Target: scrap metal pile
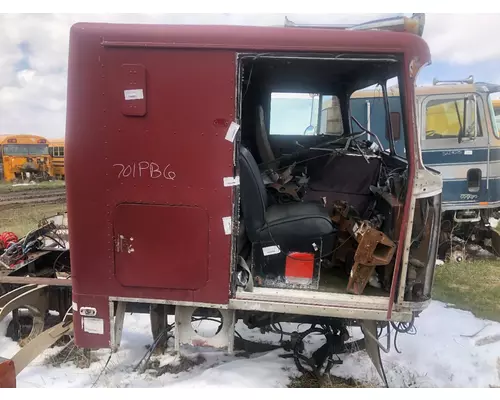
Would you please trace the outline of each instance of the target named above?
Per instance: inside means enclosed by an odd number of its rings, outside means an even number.
[[[31,340],[40,334],[44,330],[46,321],[49,317],[49,310],[57,310],[63,319],[71,303],[71,294],[70,290],[61,291],[56,288],[63,287],[70,289],[71,283],[66,279],[70,277],[69,254],[69,247],[67,243],[67,221],[66,216],[61,214],[40,222],[38,227],[19,239],[13,234],[9,232],[0,235],[0,243],[3,248],[0,257],[0,321],[12,312],[13,318],[8,328],[7,333],[12,339],[17,340],[23,339],[22,344]],[[22,308],[28,311],[23,314],[18,310]]]
[[[5,232],[0,235],[0,266],[6,269],[16,269],[23,266],[32,261],[45,252],[57,250],[65,250],[69,249],[67,228],[67,217],[63,214],[59,214],[46,220],[40,221],[39,226],[20,239],[12,232]]]

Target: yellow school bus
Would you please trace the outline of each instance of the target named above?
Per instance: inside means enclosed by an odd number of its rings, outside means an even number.
[[[65,180],[64,161],[64,139],[54,139],[49,141],[49,153],[51,157],[53,175],[55,178]]]
[[[8,182],[31,181],[38,181],[50,179],[51,171],[51,162],[48,150],[48,143],[46,138],[37,135],[21,134],[5,134],[0,136],[0,178]]]

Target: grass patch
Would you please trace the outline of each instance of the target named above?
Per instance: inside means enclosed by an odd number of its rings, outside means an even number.
[[[26,204],[13,206],[0,210],[0,232],[10,231],[15,233],[19,237],[25,236],[28,232],[37,227],[39,222],[44,218],[52,216],[60,212],[66,212],[66,204],[64,203],[57,204],[47,203],[42,204]]]
[[[334,376],[330,376],[325,378],[320,381],[316,379],[309,375],[301,375],[301,376],[290,378],[290,383],[286,386],[289,388],[368,388],[372,386],[361,383],[351,378],[342,378]]]
[[[57,189],[61,189],[65,187],[65,181],[61,180],[57,180],[53,181],[41,182],[37,184],[24,185],[18,186],[13,186],[12,183],[0,182],[0,194],[6,194],[16,192],[31,191],[42,190]]]
[[[65,364],[69,362],[73,363],[77,368],[84,369],[90,367],[91,363],[99,361],[99,360],[90,350],[76,347],[76,346],[72,340],[56,354],[47,357],[44,364],[56,367],[60,367]]]
[[[492,320],[500,322],[500,261],[496,260],[478,260],[473,262],[457,263],[448,263],[437,267],[436,272],[435,281],[433,287],[433,298],[440,301],[454,304],[459,309],[470,311],[478,317]]]

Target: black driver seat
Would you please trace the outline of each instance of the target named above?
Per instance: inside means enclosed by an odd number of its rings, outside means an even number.
[[[326,209],[320,203],[293,203],[282,205],[269,205],[268,196],[257,163],[248,149],[242,146],[239,157],[240,171],[240,181],[243,217],[248,239],[253,243],[267,243],[271,242],[275,245],[279,246],[282,252],[295,251],[308,251],[313,252],[314,244],[322,247],[321,253],[324,255],[332,252],[337,229],[333,224]]]

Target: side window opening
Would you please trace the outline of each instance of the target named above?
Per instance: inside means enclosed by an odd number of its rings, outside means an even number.
[[[350,114],[360,122],[369,131],[377,135],[384,149],[388,151],[390,147],[390,133],[389,124],[387,123],[388,113],[392,130],[396,154],[401,157],[405,158],[405,134],[403,120],[401,111],[403,106],[399,90],[399,78],[396,76],[386,81],[388,100],[387,98],[388,105],[386,105],[381,85],[374,85],[355,91],[350,98]],[[362,130],[351,120],[352,131],[356,133]],[[374,140],[369,134],[367,140]]]

